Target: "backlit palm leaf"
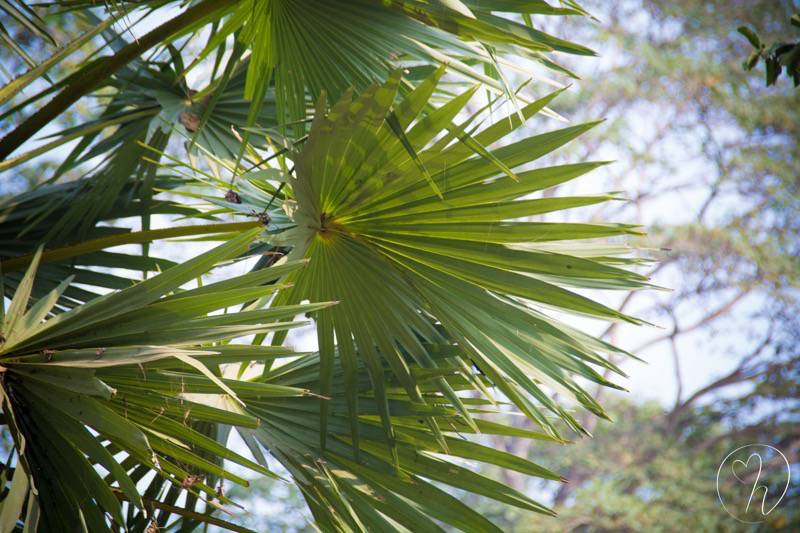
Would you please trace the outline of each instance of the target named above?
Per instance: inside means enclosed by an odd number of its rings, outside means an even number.
[[[587,381],[616,388],[605,373],[622,373],[608,358],[623,351],[579,331],[572,316],[638,322],[588,297],[584,289],[632,289],[649,286],[645,278],[627,269],[642,262],[619,241],[639,228],[625,224],[555,223],[549,214],[618,199],[616,195],[560,196],[543,192],[589,172],[602,161],[536,167],[532,164],[596,125],[578,124],[524,138],[520,127],[533,116],[555,115],[548,107],[559,91],[533,101],[526,89],[531,61],[570,76],[555,60],[560,53],[590,55],[592,50],[536,29],[534,15],[589,15],[573,0],[550,4],[542,0],[233,0],[106,2],[106,20],[89,0],[63,0],[51,6],[79,12],[93,29],[0,89],[1,119],[28,114],[0,142],[0,171],[15,169],[42,154],[54,155],[60,166],[42,187],[0,202],[0,280],[10,304],[0,315],[0,419],[13,452],[0,474],[0,531],[64,531],[65,524],[87,531],[194,531],[204,523],[239,531],[221,482],[248,483],[225,460],[271,477],[267,455],[281,463],[308,503],[317,527],[324,531],[499,531],[490,521],[458,499],[459,492],[475,493],[534,513],[552,512],[525,494],[475,472],[466,461],[484,463],[553,481],[557,473],[484,444],[482,434],[559,441],[564,427],[581,432],[573,407],[606,416],[584,387]],[[150,257],[148,242],[174,236],[228,241],[180,265]],[[9,156],[89,94],[100,98],[102,110],[14,158]],[[279,345],[302,312],[314,320],[319,353],[299,354]],[[247,257],[258,257],[250,273],[204,286],[199,282],[210,268]],[[37,80],[79,49],[87,52],[71,74],[46,87]],[[504,425],[491,415],[516,408],[541,427],[535,431]],[[150,229],[155,214],[202,219],[204,224]],[[18,2],[0,2],[0,11],[25,15],[35,35],[47,28]],[[251,456],[228,447],[230,432],[239,432]],[[479,88],[491,92],[491,105],[469,106]],[[124,244],[142,244],[141,255],[105,250]],[[162,272],[140,282],[116,270]],[[141,218],[141,231],[128,231],[117,219]],[[514,111],[496,120],[503,97]],[[132,32],[142,19],[154,22],[152,30]],[[197,92],[186,81],[188,73],[201,80]],[[54,150],[78,140],[64,158]],[[244,217],[242,222],[220,222],[230,215]],[[525,79],[508,81],[513,70]]]
[[[343,2],[332,0],[309,0],[302,2],[283,0],[247,0],[237,4],[201,56],[212,51],[231,33],[241,29],[240,38],[252,48],[245,95],[250,99],[262,94],[269,81],[274,80],[279,118],[304,119],[307,93],[316,99],[323,90],[336,98],[350,87],[363,88],[373,82],[382,80],[400,64],[428,63],[443,64],[467,77],[485,82],[493,89],[511,94],[510,89],[501,77],[489,78],[467,64],[475,62],[496,66],[496,60],[490,48],[543,61],[546,66],[555,65],[541,54],[553,51],[584,55],[594,54],[587,48],[558,38],[493,13],[497,11],[531,14],[584,14],[575,8],[559,12],[543,2],[483,2],[463,3],[459,0],[436,2],[413,0],[358,0]]]
[[[84,128],[96,125],[98,129],[85,137],[67,159],[70,165],[82,162],[125,145],[129,141],[147,143],[160,150],[166,145],[166,139],[177,131],[223,159],[237,159],[241,143],[241,135],[248,126],[247,114],[251,104],[243,95],[246,65],[235,67],[229,78],[219,80],[220,84],[203,88],[199,96],[197,91],[186,86],[180,71],[171,63],[157,62],[142,64],[137,62],[130,68],[126,68],[111,80],[111,86],[118,91],[96,122],[80,125]],[[270,91],[262,101],[252,126],[264,129],[277,127],[277,121],[273,96]],[[105,123],[115,127],[112,133],[93,145],[91,143],[103,129]],[[250,141],[258,148],[266,148],[263,136],[253,136]],[[66,138],[74,128],[60,133],[61,137]],[[118,118],[131,117],[117,125]],[[153,141],[160,138],[155,133],[160,133],[164,140]],[[138,147],[143,154],[147,152]]]
[[[12,298],[37,248],[46,242],[46,249],[31,290],[33,303],[48,294],[67,278],[82,286],[70,284],[63,288],[50,312],[57,313],[93,299],[104,291],[124,289],[132,285],[138,274],[163,270],[174,265],[172,261],[147,255],[105,251],[103,249],[126,244],[144,244],[162,238],[196,235],[212,235],[244,229],[242,225],[218,224],[201,224],[151,231],[132,232],[129,228],[113,224],[115,220],[136,216],[168,215],[179,216],[200,215],[195,209],[161,200],[143,201],[141,197],[146,185],[133,179],[125,181],[121,189],[108,191],[99,177],[40,187],[32,191],[0,201],[0,264],[4,278],[3,288],[7,297]],[[160,178],[149,185],[166,190],[172,189],[183,182],[172,178]],[[109,269],[122,269],[130,272],[125,274]],[[110,195],[111,203],[104,203]],[[65,233],[67,227],[74,229]]]
[[[242,434],[260,443],[287,468],[300,488],[319,526],[326,531],[443,531],[437,520],[464,531],[500,531],[496,526],[451,494],[452,488],[474,493],[530,511],[551,514],[550,510],[527,496],[464,465],[464,460],[498,465],[532,476],[555,480],[560,479],[558,475],[529,461],[479,443],[472,435],[479,430],[484,435],[509,435],[550,441],[554,438],[542,433],[520,429],[480,419],[487,406],[475,401],[469,409],[477,414],[473,425],[465,424],[461,416],[438,391],[437,379],[445,379],[454,390],[469,390],[472,386],[459,375],[460,368],[449,366],[445,357],[439,359],[441,372],[432,373],[416,365],[413,357],[407,357],[406,362],[415,376],[425,403],[415,401],[393,377],[391,369],[381,364],[378,371],[387,384],[399,464],[396,471],[380,423],[381,409],[373,390],[374,371],[357,362],[353,376],[348,376],[340,353],[335,353],[330,380],[330,400],[326,400],[329,438],[325,451],[319,448],[318,435],[321,413],[320,402],[312,398],[264,398],[248,402],[248,411],[258,416],[262,423],[255,431],[241,429]],[[321,359],[318,355],[311,355],[274,369],[258,380],[265,383],[316,390],[320,388]],[[354,447],[346,397],[350,387],[355,387],[360,406],[359,443]],[[442,435],[434,434],[425,420],[434,420],[442,429]]]
[[[453,127],[452,122],[473,94],[470,90],[427,114],[420,114],[437,81],[434,76],[394,106],[398,77],[382,86],[373,86],[355,101],[348,93],[326,113],[322,99],[307,142],[295,155],[296,178],[289,180],[295,199],[285,204],[297,227],[266,237],[268,243],[294,246],[290,257],[310,258],[309,268],[288,276],[294,286],[277,297],[278,303],[339,300],[337,307],[315,313],[322,362],[319,394],[330,395],[334,339],[341,356],[351,417],[359,415],[355,381],[357,362],[361,358],[371,373],[377,404],[390,445],[394,443],[389,394],[383,383],[384,361],[412,400],[423,403],[420,387],[405,358],[409,355],[421,368],[436,369],[439,365],[426,346],[455,341],[458,348],[448,361],[483,391],[483,376],[531,418],[555,435],[555,429],[543,411],[551,411],[577,430],[581,429],[572,415],[550,398],[548,391],[559,390],[602,417],[604,412],[574,379],[574,375],[609,386],[596,368],[614,368],[602,355],[615,349],[581,334],[547,315],[547,309],[611,320],[637,321],[569,289],[586,286],[614,289],[646,286],[646,279],[603,258],[590,258],[551,251],[552,242],[636,233],[636,228],[627,225],[530,222],[521,218],[610,200],[609,196],[524,199],[526,195],[565,182],[595,168],[599,163],[572,164],[517,172],[515,181],[497,167],[515,169],[551,152],[594,125],[585,124],[544,133],[492,150],[490,160],[458,140],[460,132],[470,130],[470,122]],[[485,147],[503,139],[521,124],[514,113],[473,134],[470,142]],[[470,421],[470,415],[446,380],[434,380],[443,395]],[[556,94],[530,104],[521,111],[527,119],[542,109]],[[385,118],[394,117],[414,151],[415,159]],[[324,442],[327,404],[322,404],[322,437]]]

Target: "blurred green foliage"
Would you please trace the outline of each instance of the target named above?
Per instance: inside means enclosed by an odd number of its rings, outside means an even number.
[[[739,26],[738,31],[752,44],[755,49],[748,57],[744,64],[745,70],[752,70],[762,59],[765,65],[766,85],[773,85],[785,70],[786,75],[792,79],[795,87],[800,86],[800,41],[796,42],[778,41],[771,44],[763,43],[756,30],[746,26]],[[800,14],[794,14],[790,19],[790,25],[800,29]]]
[[[508,532],[633,532],[644,531],[660,533],[697,532],[796,531],[800,494],[796,486],[762,525],[755,527],[737,522],[722,509],[716,496],[716,474],[720,463],[728,453],[740,445],[738,436],[729,430],[724,413],[712,408],[697,409],[683,416],[678,427],[668,431],[664,424],[669,416],[657,402],[636,404],[624,399],[606,400],[614,419],[614,423],[600,422],[592,440],[586,439],[565,449],[551,446],[537,448],[532,455],[538,460],[545,460],[573,473],[568,497],[559,510],[559,517],[554,519],[538,517],[492,506],[482,510],[494,514],[493,519]],[[529,490],[539,492],[549,487],[531,486]]]

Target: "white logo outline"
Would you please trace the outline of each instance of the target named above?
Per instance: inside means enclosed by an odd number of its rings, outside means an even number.
[[[717,495],[721,505],[727,514],[739,522],[749,524],[756,524],[764,521],[769,514],[780,504],[788,491],[791,481],[791,466],[786,456],[778,449],[773,446],[766,444],[746,444],[735,449],[726,456],[720,464],[717,472],[716,483]],[[756,457],[758,460],[758,471],[745,508],[746,514],[749,510],[754,496],[759,489],[763,489],[763,496],[761,500],[761,514],[764,519],[756,521],[752,521],[742,520],[729,510],[725,503],[720,490],[720,477],[724,466],[730,457],[742,450],[750,447],[766,447],[778,453],[785,463],[787,475],[786,484],[782,493],[773,506],[765,511],[766,500],[769,490],[766,485],[758,485],[762,470],[763,464],[763,460],[759,452],[754,452],[749,455],[746,462],[738,459],[731,462],[731,472],[738,481],[743,482],[744,480],[738,476],[735,470],[737,463],[746,468],[752,458]]]

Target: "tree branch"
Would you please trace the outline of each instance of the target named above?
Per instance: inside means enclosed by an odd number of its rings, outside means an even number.
[[[633,350],[633,353],[638,353],[645,349],[664,341],[672,339],[679,335],[691,332],[709,323],[723,315],[729,311],[742,299],[751,291],[748,287],[740,291],[736,296],[729,301],[710,313],[706,315],[692,325],[682,328],[676,325],[675,329],[669,334],[654,338],[642,344]]]
[[[772,340],[772,327],[770,330],[761,343],[749,354],[742,359],[735,369],[728,374],[716,380],[697,390],[681,403],[677,403],[673,409],[667,416],[667,427],[673,427],[680,415],[695,404],[702,397],[718,389],[753,379],[763,372],[759,372],[748,364],[757,357],[768,347]]]

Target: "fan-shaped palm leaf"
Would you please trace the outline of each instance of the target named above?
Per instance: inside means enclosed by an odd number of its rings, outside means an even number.
[[[221,459],[228,459],[262,473],[272,475],[266,468],[232,451],[197,429],[201,423],[242,425],[257,428],[257,418],[223,406],[232,399],[240,402],[263,397],[302,396],[308,392],[301,388],[223,379],[218,371],[219,364],[293,355],[285,349],[231,344],[211,345],[238,336],[290,328],[295,315],[320,308],[323,304],[283,307],[247,313],[208,315],[214,311],[270,294],[282,286],[266,283],[304,263],[287,264],[194,289],[179,290],[183,284],[198,277],[218,263],[233,258],[245,251],[255,235],[251,230],[202,255],[119,292],[111,293],[51,318],[47,318],[70,279],[32,305],[28,305],[39,253],[18,287],[1,325],[0,380],[4,420],[12,434],[17,455],[15,483],[31,486],[32,496],[19,500],[15,513],[6,510],[11,500],[4,501],[4,515],[16,518],[25,501],[40,508],[40,531],[62,531],[65,524],[84,524],[89,531],[113,531],[131,521],[148,524],[150,513],[136,484],[150,471],[156,475],[150,487],[174,486],[193,495],[191,501],[217,506],[230,501],[216,493],[213,480],[220,478],[246,484],[246,480],[222,467]],[[191,394],[213,395],[219,401],[196,403]],[[120,499],[132,505],[128,520],[123,516]],[[109,473],[105,478],[95,465]]]
[[[545,468],[482,444],[478,433],[561,441],[560,427],[583,431],[571,408],[576,405],[604,417],[603,409],[582,388],[587,381],[616,388],[604,371],[620,373],[607,354],[625,352],[581,332],[568,321],[570,316],[639,322],[588,297],[581,289],[632,289],[649,286],[645,278],[625,268],[641,261],[620,244],[594,241],[639,233],[633,225],[544,221],[542,215],[618,199],[615,195],[559,196],[536,194],[580,176],[604,163],[587,162],[535,168],[532,164],[597,124],[577,124],[523,138],[516,132],[531,116],[546,115],[557,92],[534,101],[511,86],[504,73],[519,56],[572,75],[552,59],[560,53],[589,55],[589,49],[535,29],[531,15],[588,15],[577,3],[510,0],[201,0],[132,41],[95,17],[92,1],[70,0],[58,5],[82,11],[99,26],[0,91],[0,102],[12,102],[0,119],[57,94],[0,141],[0,158],[5,158],[82,97],[94,92],[105,104],[99,116],[55,134],[54,140],[0,163],[0,172],[80,138],[51,181],[101,158],[100,164],[72,183],[45,186],[0,203],[0,280],[11,303],[0,315],[0,419],[13,439],[13,452],[1,472],[0,532],[23,524],[26,530],[61,531],[66,523],[91,531],[192,531],[202,522],[243,530],[215,513],[230,503],[216,481],[247,482],[223,460],[272,476],[264,450],[283,465],[306,499],[319,528],[326,531],[441,531],[445,525],[466,531],[498,531],[492,523],[447,491],[468,491],[534,512],[551,513],[531,498],[472,470],[462,460],[482,462],[553,480],[560,477]],[[228,242],[179,266],[150,257],[146,242],[166,236],[211,234]],[[72,74],[19,103],[12,95],[86,42],[99,45]],[[320,353],[299,355],[280,346],[299,312],[314,318]],[[222,262],[261,255],[250,273],[190,290],[183,285]],[[465,77],[509,101],[515,112],[495,121],[487,110],[467,111],[478,86],[462,91]],[[153,213],[213,220],[231,213],[247,217],[247,222],[149,230]],[[521,430],[483,417],[508,404],[526,413],[543,431]],[[177,1],[113,1],[109,13],[166,13]],[[200,64],[211,71],[199,93],[189,89],[184,76]],[[110,267],[163,272],[140,283],[106,271]],[[209,203],[210,208],[180,206],[153,196],[159,191]],[[200,55],[184,64],[189,39],[211,28]],[[226,447],[231,427],[240,433],[252,458]],[[141,217],[142,232],[107,226],[118,218]],[[185,136],[189,159],[175,153],[168,142],[174,132]],[[125,243],[145,244],[142,256],[104,250]],[[251,345],[233,342],[253,334]]]
[[[351,386],[344,387],[357,439],[356,361],[361,357],[371,372],[376,397],[389,442],[394,442],[389,395],[383,384],[382,362],[386,362],[413,401],[423,402],[417,381],[404,358],[410,354],[419,366],[433,370],[439,366],[424,345],[455,341],[459,347],[451,362],[480,390],[485,390],[475,368],[531,418],[555,435],[555,429],[542,410],[550,410],[576,430],[581,429],[573,416],[549,397],[548,390],[559,390],[602,417],[603,411],[572,377],[576,376],[610,386],[595,367],[615,368],[602,355],[614,349],[548,316],[546,308],[608,320],[638,321],[573,291],[569,287],[630,288],[647,286],[646,279],[608,260],[554,252],[549,243],[636,233],[634,226],[521,221],[525,217],[612,200],[610,196],[525,199],[526,195],[568,181],[598,166],[596,162],[518,171],[515,182],[497,167],[516,169],[558,148],[595,124],[583,124],[541,134],[492,150],[488,159],[459,140],[470,127],[471,121],[456,126],[452,122],[473,94],[470,90],[428,114],[420,114],[437,80],[434,76],[395,106],[397,76],[383,86],[374,86],[355,101],[348,93],[326,114],[322,99],[307,142],[294,156],[297,177],[289,180],[295,200],[284,203],[297,227],[265,237],[272,245],[293,246],[292,256],[311,259],[310,267],[287,278],[295,285],[275,299],[282,304],[308,299],[341,302],[337,307],[315,314],[322,361],[319,394],[330,395],[334,339]],[[488,147],[507,136],[522,123],[514,113],[471,135],[471,143]],[[441,391],[469,422],[469,412],[444,379],[438,381]],[[527,118],[542,109],[556,94],[527,105],[521,112]],[[322,403],[322,437],[324,445],[327,404]],[[399,137],[387,118],[391,117],[404,133]]]
[[[336,98],[350,87],[364,88],[370,83],[384,79],[400,62],[446,64],[460,73],[509,95],[514,94],[502,77],[489,78],[467,65],[473,61],[497,67],[495,50],[526,56],[543,62],[548,67],[556,65],[541,54],[553,51],[592,56],[589,49],[497,15],[493,11],[533,14],[562,14],[543,2],[482,2],[469,5],[458,0],[439,2],[408,0],[383,1],[367,0],[340,2],[333,0],[315,0],[300,2],[281,0],[248,0],[237,5],[200,57],[214,50],[230,34],[241,29],[241,39],[251,47],[252,53],[245,93],[249,99],[261,94],[274,77],[279,118],[304,119],[307,90],[314,99],[323,91]],[[569,14],[584,14],[578,9],[568,9]]]

